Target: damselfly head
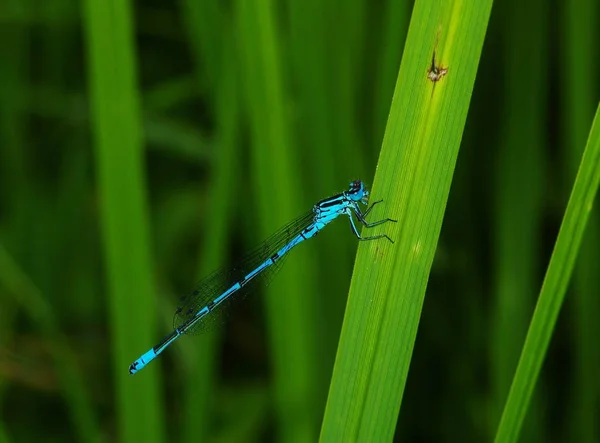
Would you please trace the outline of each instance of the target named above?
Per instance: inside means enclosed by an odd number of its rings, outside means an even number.
[[[366,198],[368,197],[368,192],[365,188],[363,181],[357,180],[350,183],[349,189],[347,193],[346,192],[347,197],[354,201],[358,202],[362,202]]]

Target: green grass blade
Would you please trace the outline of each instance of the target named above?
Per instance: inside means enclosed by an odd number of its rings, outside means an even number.
[[[254,3],[237,1],[237,36],[241,59],[243,86],[252,138],[251,167],[253,171],[248,193],[258,201],[258,214],[265,215],[260,221],[260,233],[263,238],[311,206],[299,198],[289,198],[303,188],[286,106],[289,102],[282,69],[282,56],[280,50],[281,34],[277,29],[274,1],[262,0]],[[310,249],[299,247],[267,291],[266,304],[274,379],[275,403],[279,440],[289,442],[314,441],[316,432],[315,369],[317,365],[315,347],[317,340],[311,323],[315,313],[313,291],[306,289],[315,276],[314,260],[308,260]]]
[[[131,11],[131,2],[118,0],[85,0],[85,22],[89,59],[89,75],[98,180],[101,204],[101,223],[103,234],[110,323],[112,340],[110,345],[116,393],[120,441],[127,442],[141,441],[151,443],[163,441],[164,423],[159,391],[161,385],[158,375],[159,363],[154,363],[132,378],[126,369],[131,362],[156,342],[156,301],[153,288],[149,238],[149,224],[146,203],[141,126]]]
[[[208,84],[207,90],[211,91],[219,86],[219,75],[221,70],[223,57],[230,57],[231,55],[224,51],[223,38],[226,21],[222,10],[223,2],[212,0],[207,1],[187,0],[180,0],[180,5],[192,56],[194,63],[194,72],[196,79],[196,87],[201,88],[203,84]]]
[[[429,273],[436,248],[445,208],[491,8],[491,1],[469,3],[429,1],[425,0],[415,4],[372,193],[373,199],[385,198],[385,203],[375,210],[372,220],[388,216],[400,220],[397,225],[386,224],[373,233],[385,231],[397,241],[394,245],[381,241],[362,244],[359,248],[321,434],[321,441],[390,441],[393,437],[407,376]],[[430,63],[438,29],[441,29],[437,51],[438,62],[449,67],[448,75],[433,87],[425,75]]]
[[[234,53],[234,42],[230,32],[223,32],[222,53],[227,55],[221,58],[221,73],[215,95],[215,101],[218,132],[217,136],[219,149],[212,165],[213,175],[209,207],[210,233],[206,235],[203,251],[201,253],[199,275],[204,276],[224,263],[226,259],[226,252],[230,242],[229,236],[230,221],[236,208],[230,203],[235,200],[235,190],[239,189],[238,181],[240,165],[239,158],[239,113],[240,103],[238,83],[238,71],[235,58],[228,55]],[[190,378],[194,378],[198,381],[186,390],[185,405],[187,419],[183,425],[184,441],[194,442],[203,437],[207,437],[213,417],[213,403],[216,397],[214,393],[217,379],[216,372],[219,354],[215,351],[221,335],[217,332],[196,337],[194,343],[185,343],[185,353],[190,363],[186,369]],[[226,29],[231,30],[230,24]]]
[[[600,256],[598,246],[600,242],[600,225],[599,212],[597,207],[591,214],[586,233],[586,241],[582,244],[573,277],[573,309],[569,311],[572,323],[573,382],[570,390],[571,402],[564,419],[570,424],[564,441],[600,441],[600,423],[597,416],[598,412],[598,400],[600,390],[589,388],[597,384],[600,371],[600,348],[596,340],[600,335],[600,324],[597,320],[600,309],[600,300],[597,289],[600,285]],[[597,32],[600,27],[600,3],[594,0],[574,3],[568,2],[562,15],[564,31],[563,58],[562,93],[561,101],[564,107],[563,117],[565,132],[562,149],[562,162],[567,189],[574,180],[589,131],[589,122],[595,111],[596,88],[595,73],[599,67],[598,58],[588,56],[594,53],[598,37]]]
[[[344,103],[334,99],[338,95],[347,100],[357,88],[360,69],[346,70],[347,62],[342,63],[341,58],[356,54],[348,50],[347,37],[361,29],[336,17],[336,27],[331,27],[329,16],[331,3],[318,0],[291,0],[287,9],[289,24],[289,53],[292,69],[289,76],[291,84],[297,84],[297,91],[294,95],[294,112],[291,126],[297,129],[294,133],[295,150],[304,153],[303,157],[318,160],[305,163],[304,173],[312,177],[303,184],[306,194],[315,196],[314,201],[306,201],[309,205],[318,199],[342,190],[350,178],[364,177],[365,165],[349,152],[353,147],[345,144],[342,140],[349,135],[355,145],[357,140],[351,136],[345,128],[352,127],[351,131],[360,126],[356,120],[359,112],[344,106],[356,106],[356,102],[351,99]],[[331,229],[309,248],[315,253],[316,267],[319,273],[319,293],[312,292],[311,296],[318,300],[320,314],[313,317],[312,330],[319,336],[317,351],[319,401],[324,406],[338,341],[349,282],[350,271],[357,244],[345,229]],[[361,8],[361,1],[344,1],[344,10]],[[336,69],[342,69],[344,81],[340,81]],[[334,39],[330,45],[322,43],[330,39]],[[336,58],[336,63],[331,64],[331,58]],[[325,292],[328,297],[318,297]],[[351,124],[346,118],[354,118]]]
[[[567,288],[600,179],[600,107],[599,105],[573,189],[544,281],[509,395],[496,436],[496,442],[516,442],[518,437],[552,334]]]
[[[510,386],[533,309],[539,284],[538,274],[545,265],[539,253],[543,239],[541,228],[544,218],[547,141],[547,98],[546,87],[549,81],[546,68],[548,49],[546,36],[549,6],[541,0],[523,4],[524,12],[512,18],[511,27],[504,30],[502,76],[505,87],[497,146],[493,195],[493,286],[494,302],[492,312],[489,353],[492,402],[488,431],[489,439],[493,438]],[[544,427],[541,423],[541,409],[532,408],[533,415],[526,432],[527,440],[543,440]],[[511,16],[519,0],[499,5],[507,16]],[[540,18],[532,22],[531,14]]]

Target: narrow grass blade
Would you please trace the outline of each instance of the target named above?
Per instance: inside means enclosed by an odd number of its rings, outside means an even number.
[[[599,105],[569,202],[560,230],[531,323],[508,398],[496,436],[496,443],[516,442],[538,377],[566,291],[600,180],[600,107]]]
[[[213,175],[209,207],[210,233],[205,236],[204,245],[199,261],[200,266],[199,275],[204,276],[220,266],[226,259],[227,248],[230,244],[229,230],[236,207],[230,203],[235,201],[235,190],[240,188],[238,181],[240,165],[239,140],[239,122],[240,104],[238,71],[235,56],[234,43],[229,23],[223,30],[221,51],[224,55],[221,59],[221,71],[214,101],[216,109],[218,149],[212,165]],[[186,389],[185,406],[187,419],[183,425],[184,441],[193,442],[208,436],[211,423],[213,419],[213,403],[216,397],[214,387],[219,385],[217,378],[217,346],[220,342],[220,335],[217,331],[195,338],[194,343],[185,343],[185,349],[189,364],[186,369],[190,377],[198,379],[195,385]]]
[[[89,59],[89,76],[98,181],[101,207],[101,223],[103,235],[110,324],[112,366],[116,388],[116,403],[120,441],[153,443],[162,441],[164,429],[158,372],[160,365],[156,363],[134,378],[130,376],[127,369],[132,360],[156,341],[156,300],[153,289],[149,239],[149,224],[146,203],[139,97],[136,80],[137,74],[134,49],[131,2],[119,0],[85,0],[85,22]]]
[[[319,0],[291,0],[287,9],[289,25],[289,55],[292,67],[289,77],[291,84],[297,85],[297,92],[293,94],[295,123],[290,126],[301,129],[294,132],[295,150],[303,153],[303,157],[318,160],[306,163],[304,173],[312,178],[304,181],[302,188],[306,195],[313,195],[317,198],[343,190],[350,179],[365,177],[365,164],[349,152],[356,147],[356,137],[349,136],[354,146],[350,146],[341,141],[362,125],[356,121],[360,115],[353,100],[341,102],[334,97],[343,96],[346,101],[350,95],[349,91],[356,91],[362,69],[346,69],[347,63],[342,63],[341,57],[359,56],[358,51],[349,50],[348,38],[355,39],[354,33],[361,33],[361,29],[336,16],[336,26],[332,28],[329,16],[332,3]],[[318,391],[323,405],[330,379],[349,283],[349,277],[356,244],[346,229],[331,229],[309,248],[314,251],[319,278],[319,293],[326,293],[328,297],[318,297],[320,315],[313,317],[312,328],[317,336]],[[364,2],[345,0],[343,10],[353,9],[353,16]],[[337,69],[343,70],[344,81],[340,81]],[[334,40],[330,44],[322,44],[330,39]],[[355,119],[350,124],[347,118]],[[366,21],[366,17],[362,15],[361,20]],[[331,63],[333,57],[337,62]]]
[[[447,2],[424,0],[415,3],[372,193],[374,199],[384,198],[384,203],[374,211],[373,220],[388,216],[399,220],[397,225],[386,224],[370,233],[386,232],[396,240],[394,245],[384,242],[368,242],[360,246],[357,258],[321,434],[321,441],[391,441],[393,436],[407,376],[429,273],[435,252],[487,25],[492,2]],[[448,75],[433,85],[426,77],[438,35],[439,39],[436,54],[437,65],[448,67]]]
[[[492,407],[489,412],[488,438],[493,438],[507,396],[533,309],[539,284],[538,275],[545,265],[539,254],[543,243],[544,199],[547,153],[547,87],[549,80],[546,67],[548,58],[547,27],[550,5],[541,0],[524,3],[521,15],[513,12],[519,0],[497,5],[505,16],[513,16],[510,28],[503,29],[503,49],[502,78],[504,89],[502,110],[498,122],[500,135],[492,142],[496,146],[494,158],[493,219],[493,307],[491,311],[490,332],[491,344],[488,348]],[[525,435],[529,441],[544,441],[541,408],[532,408],[533,415]],[[530,20],[534,13],[537,20]]]
[[[289,101],[283,73],[280,46],[282,35],[277,28],[275,3],[271,0],[262,0],[251,3],[241,0],[236,2],[236,18],[238,45],[240,51],[243,91],[252,137],[252,151],[250,155],[252,174],[248,189],[259,203],[257,213],[263,216],[259,230],[263,238],[311,206],[298,196],[303,187],[290,128],[287,107]],[[278,276],[268,288],[266,298],[271,353],[273,361],[275,400],[279,440],[289,442],[314,441],[316,432],[315,372],[316,362],[315,344],[317,340],[311,323],[315,313],[315,291],[307,290],[316,272],[311,266],[314,260],[308,260],[309,248],[298,247]]]
[[[569,425],[564,441],[600,441],[600,423],[598,416],[600,405],[600,389],[589,389],[597,384],[600,371],[600,347],[597,340],[600,335],[600,323],[597,318],[600,311],[600,299],[597,294],[600,283],[600,220],[597,206],[590,216],[586,233],[586,241],[582,244],[573,277],[572,309],[568,311],[571,316],[570,323],[573,329],[571,346],[573,363],[572,387],[569,391],[571,404],[565,409],[565,419]],[[595,111],[597,92],[596,72],[600,66],[598,57],[591,57],[597,45],[600,26],[600,3],[595,0],[588,0],[580,2],[566,2],[562,15],[563,43],[563,60],[560,64],[562,84],[558,89],[562,94],[560,101],[563,105],[562,119],[564,123],[565,135],[562,145],[562,160],[564,183],[563,189],[569,189],[575,177],[588,134],[590,121]]]

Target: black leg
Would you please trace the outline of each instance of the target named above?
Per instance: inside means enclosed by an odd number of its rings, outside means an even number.
[[[383,202],[383,199],[381,199],[381,200],[373,202],[362,215],[364,216],[362,217],[366,217],[376,204]]]
[[[362,241],[369,241],[384,238],[388,239],[391,243],[395,242],[388,236],[384,234],[376,235],[375,236],[361,237],[356,227],[353,219],[351,215],[349,214],[348,214],[352,231],[357,238]],[[385,220],[380,222],[382,222],[382,223],[389,220]],[[393,221],[395,220],[391,220],[389,221]]]
[[[369,208],[367,210],[364,214],[360,212],[360,210],[356,208],[354,208],[355,213],[360,222],[366,227],[369,228],[388,222],[397,222],[397,220],[394,220],[389,218],[370,223],[365,220],[365,217],[373,206],[378,203],[382,201],[380,199],[380,201],[373,203],[373,205]]]

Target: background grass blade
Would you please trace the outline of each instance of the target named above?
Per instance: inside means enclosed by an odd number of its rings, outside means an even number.
[[[211,221],[210,235],[206,236],[199,260],[199,279],[216,268],[227,265],[227,247],[231,241],[228,237],[235,209],[228,203],[234,199],[235,189],[241,186],[237,178],[240,174],[239,123],[241,100],[239,92],[239,70],[235,58],[230,56],[235,50],[235,42],[231,30],[233,24],[228,24],[230,32],[225,32],[222,39],[221,74],[214,76],[219,78],[214,100],[216,104],[218,156],[213,163],[214,175],[214,186],[207,206],[212,209],[205,214]],[[222,340],[222,335],[218,330],[196,338],[200,341],[186,343],[184,353],[188,360],[192,360],[186,369],[188,378],[198,380],[186,392],[185,412],[187,416],[184,426],[184,441],[194,442],[210,436],[210,425],[214,417],[213,405],[217,397],[215,388],[219,379],[217,346]],[[201,15],[199,10],[193,15]]]
[[[517,440],[534,389],[565,295],[600,180],[600,105],[597,110],[579,170],[550,262],[534,314],[498,430],[495,442],[513,442]]]
[[[236,3],[238,8],[236,20],[246,110],[249,121],[253,148],[250,160],[252,175],[250,193],[253,188],[260,192],[251,193],[259,204],[252,204],[264,216],[260,221],[259,228],[251,231],[254,242],[258,231],[262,239],[307,209],[301,196],[302,183],[291,130],[286,110],[287,90],[282,68],[281,35],[276,20],[274,1],[266,0],[251,3],[241,0]],[[307,255],[311,251],[299,247],[267,291],[266,305],[274,378],[274,390],[279,440],[289,442],[313,441],[316,433],[314,413],[316,402],[315,372],[317,365],[315,358],[316,341],[310,322],[315,313],[315,292],[304,280],[313,281],[315,272]]]
[[[542,241],[544,216],[544,192],[547,173],[546,129],[544,125],[547,107],[545,89],[549,80],[545,67],[548,56],[547,27],[548,4],[542,1],[523,3],[523,13],[514,15],[514,11],[520,3],[516,1],[498,4],[498,11],[506,16],[513,16],[511,29],[504,29],[502,78],[506,85],[511,85],[503,96],[501,108],[502,126],[494,142],[498,143],[494,175],[494,258],[494,301],[493,318],[490,323],[492,344],[489,348],[491,367],[491,382],[494,398],[489,429],[489,439],[493,438],[510,386],[535,302],[535,294],[539,285],[539,274],[545,263],[539,253]],[[534,413],[526,434],[526,440],[546,440],[540,418],[541,409],[533,408]],[[531,14],[537,14],[541,19],[531,23]]]
[[[373,220],[387,216],[399,220],[397,227],[387,223],[381,229],[397,240],[394,246],[384,242],[370,242],[359,247],[321,435],[321,441],[388,441],[392,439],[406,381],[429,273],[437,243],[468,108],[492,2],[465,3],[457,2],[417,1],[414,8],[372,193],[373,200],[383,198],[386,203],[373,212]],[[440,30],[436,56],[438,63],[449,66],[449,75],[434,86],[426,79],[426,70],[430,65],[438,30]]]
[[[151,302],[154,298],[150,252],[150,237],[143,165],[142,137],[140,119],[139,99],[130,2],[118,0],[85,0],[85,14],[88,49],[94,137],[101,208],[101,222],[104,240],[109,312],[112,332],[111,343],[111,361],[116,387],[116,404],[119,414],[120,440],[124,442],[143,441],[147,443],[163,441],[164,429],[159,391],[161,385],[158,376],[159,363],[149,366],[144,373],[132,379],[127,370],[129,364],[156,342],[156,303]]]
[[[600,324],[597,319],[600,311],[600,299],[597,292],[600,286],[600,224],[598,206],[591,212],[586,233],[586,241],[582,243],[573,276],[572,292],[569,297],[574,309],[566,310],[573,324],[574,333],[571,342],[573,353],[573,385],[569,392],[571,396],[568,417],[569,429],[565,430],[564,441],[600,441],[600,423],[597,418],[600,413],[600,390],[589,389],[597,383],[600,370],[600,348],[596,339],[600,336]],[[593,118],[597,100],[597,86],[593,75],[599,67],[598,57],[590,57],[597,45],[597,31],[600,27],[600,4],[594,0],[581,3],[567,3],[562,18],[565,45],[561,45],[563,65],[570,67],[565,70],[561,89],[564,106],[564,129],[561,158],[564,171],[563,189],[570,189],[576,175],[589,131],[589,121]],[[567,196],[566,190],[562,196],[566,202]]]

